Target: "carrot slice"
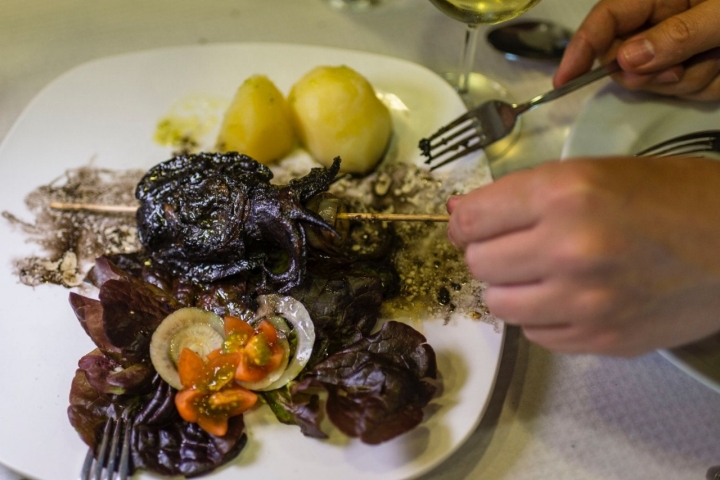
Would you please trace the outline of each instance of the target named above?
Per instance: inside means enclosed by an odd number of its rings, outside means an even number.
[[[247,338],[251,337],[254,333],[254,329],[248,323],[237,317],[231,316],[225,316],[224,319],[225,331],[226,335],[233,333],[246,334]]]
[[[220,437],[224,436],[227,432],[228,426],[228,416],[216,416],[200,415],[197,422],[200,427],[207,432],[215,436]]]
[[[211,409],[218,409],[224,412],[230,417],[241,414],[255,405],[258,398],[257,394],[251,391],[241,387],[236,387],[223,390],[215,393],[210,396],[208,400],[208,404]]]
[[[240,357],[240,362],[239,362],[235,372],[235,379],[244,382],[258,382],[267,376],[267,372],[265,369],[254,364],[247,354],[243,353]]]
[[[275,344],[271,346],[272,354],[269,361],[265,366],[268,372],[268,373],[273,371],[279,367],[285,355],[285,351],[279,344]]]
[[[188,348],[184,348],[181,352],[178,361],[178,371],[182,385],[186,388],[190,388],[198,384],[201,380],[204,374],[205,368],[205,363],[201,357],[194,351]]]
[[[273,325],[267,320],[263,319],[259,324],[256,331],[262,333],[269,344],[273,344],[277,342],[278,337],[277,336],[277,331]]]
[[[224,354],[222,348],[220,348],[213,350],[207,354],[206,359],[208,362]]]
[[[175,404],[178,412],[185,421],[194,423],[198,421],[200,415],[197,404],[197,401],[204,395],[201,391],[193,389],[185,389],[178,392],[175,396]]]
[[[241,356],[238,352],[213,356],[214,357],[208,361],[206,369],[206,376],[203,380],[202,388],[212,391],[218,391],[226,387],[229,383],[233,381],[234,375]]]

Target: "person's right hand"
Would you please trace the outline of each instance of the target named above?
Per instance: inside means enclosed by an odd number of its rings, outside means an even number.
[[[554,85],[558,86],[589,70],[596,59],[606,62],[616,57],[624,72],[614,75],[616,81],[630,90],[642,90],[659,94],[695,100],[720,100],[720,0],[600,0],[587,16],[569,44],[554,79]]]
[[[453,244],[464,250],[466,262],[474,277],[485,282],[484,301],[491,312],[509,324],[520,326],[528,339],[557,352],[631,356],[690,343],[720,332],[720,162],[711,159],[679,158],[618,157],[602,159],[576,159],[564,162],[547,162],[537,167],[508,174],[490,184],[449,200],[448,236]]]

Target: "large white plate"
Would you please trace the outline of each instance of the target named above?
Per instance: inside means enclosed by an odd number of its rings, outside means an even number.
[[[701,130],[720,129],[720,111],[717,103],[697,103],[664,98],[625,90],[613,83],[598,92],[586,103],[569,135],[562,152],[562,157],[619,155],[635,153],[658,142],[680,134]]]
[[[156,50],[98,60],[81,66],[61,76],[41,92],[26,109],[0,147],[0,208],[31,220],[23,201],[25,194],[61,175],[66,169],[90,164],[117,169],[147,168],[169,157],[170,151],[151,140],[157,122],[180,99],[198,96],[231,98],[239,84],[250,74],[265,73],[285,92],[303,74],[316,65],[348,65],[365,75],[393,106],[393,117],[398,129],[397,154],[418,162],[417,141],[465,110],[457,95],[443,80],[421,66],[376,55],[315,47],[268,44],[228,44]],[[420,428],[380,446],[371,447],[336,436],[324,442],[303,437],[297,428],[278,424],[266,409],[247,415],[249,444],[234,463],[212,474],[211,478],[271,479],[370,478],[395,480],[419,475],[446,459],[474,430],[484,412],[495,381],[505,328],[467,319],[455,319],[445,326],[440,320],[428,320],[419,326],[435,349],[444,381],[443,394],[433,401]],[[0,462],[22,473],[41,479],[76,478],[86,449],[67,421],[68,391],[79,358],[93,348],[68,305],[68,290],[47,284],[34,289],[20,284],[11,272],[13,259],[27,256],[38,249],[6,223],[0,227],[1,254],[0,284],[3,318],[0,324],[0,377],[4,391],[0,396]]]
[[[566,159],[575,157],[632,154],[663,140],[682,134],[701,130],[720,129],[720,106],[716,103],[697,103],[663,98],[656,96],[629,92],[616,85],[612,84],[596,93],[584,107],[564,146],[562,157]],[[720,340],[711,339],[685,347],[669,350],[660,350],[660,354],[689,375],[720,393]]]

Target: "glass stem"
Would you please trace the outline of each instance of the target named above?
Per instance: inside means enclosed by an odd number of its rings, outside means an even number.
[[[457,88],[459,94],[463,95],[468,93],[469,89],[469,79],[473,68],[479,30],[479,24],[468,24],[466,29],[461,59],[460,72]]]

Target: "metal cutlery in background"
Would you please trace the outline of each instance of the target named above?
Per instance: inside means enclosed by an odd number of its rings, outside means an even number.
[[[487,35],[488,42],[497,50],[503,53],[505,57],[511,60],[528,59],[547,62],[559,62],[574,32],[562,26],[547,20],[527,20],[503,24],[490,30]]]
[[[636,153],[636,156],[671,156],[695,154],[705,152],[711,152],[720,153],[720,130],[706,130],[680,135],[644,149]]]
[[[425,163],[431,165],[431,170],[441,167],[468,154],[487,147],[511,133],[519,116],[530,109],[565,95],[621,69],[615,60],[572,80],[558,88],[537,96],[524,103],[512,104],[498,100],[492,100],[479,105],[440,129],[429,137],[421,140],[418,145],[422,153],[427,159]]]

